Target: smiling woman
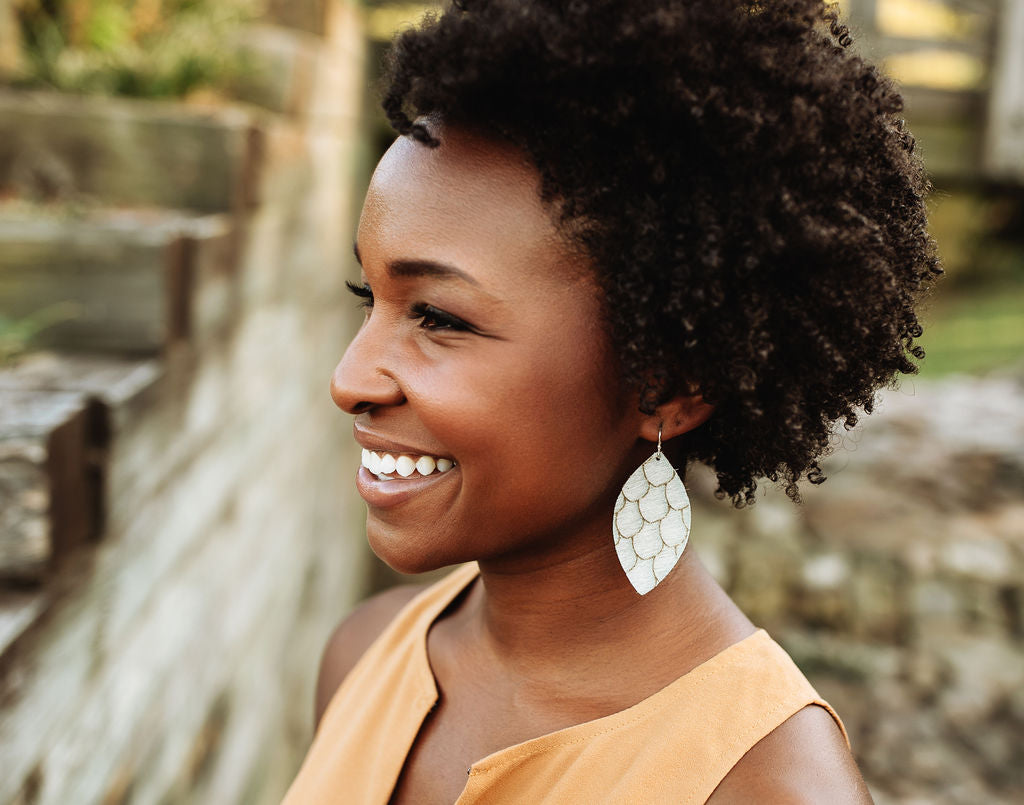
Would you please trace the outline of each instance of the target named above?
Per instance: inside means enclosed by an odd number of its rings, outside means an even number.
[[[851,425],[879,386],[914,368],[919,329],[912,305],[938,267],[925,229],[923,177],[892,86],[845,48],[847,32],[820,4],[804,0],[769,6],[728,0],[459,3],[395,43],[385,105],[400,136],[379,163],[367,193],[355,243],[363,278],[349,287],[366,308],[366,319],[331,378],[334,403],[354,417],[354,437],[364,450],[355,486],[367,504],[367,537],[376,554],[403,573],[464,565],[434,588],[393,590],[365,604],[340,625],[325,650],[318,689],[316,738],[286,803],[869,802],[839,720],[776,643],[747,620],[701,565],[682,477],[689,461],[704,461],[716,471],[723,496],[750,503],[759,478],[783,481],[794,498],[799,478],[822,481],[816,463],[838,418]]]

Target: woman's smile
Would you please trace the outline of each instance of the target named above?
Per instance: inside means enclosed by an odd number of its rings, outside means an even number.
[[[354,433],[357,442],[362,446],[360,467],[357,473],[356,483],[358,492],[370,507],[385,508],[397,505],[434,486],[446,476],[454,475],[455,463],[452,458],[439,452],[410,446],[395,440],[371,433],[355,424]]]

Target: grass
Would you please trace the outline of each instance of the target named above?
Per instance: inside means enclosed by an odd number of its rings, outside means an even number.
[[[929,309],[924,312],[923,320],[925,331],[921,342],[927,353],[921,365],[921,377],[933,378],[956,373],[979,374],[1002,366],[1024,362],[1024,282],[977,287],[960,287],[953,285],[940,289]]]

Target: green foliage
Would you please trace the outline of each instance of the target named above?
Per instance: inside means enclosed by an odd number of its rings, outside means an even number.
[[[933,378],[954,373],[981,373],[1003,366],[1017,364],[1024,360],[1024,282],[974,287],[954,284],[941,289],[931,310],[926,313],[924,335],[921,340],[927,355],[921,364],[922,377]]]
[[[930,206],[930,228],[937,242],[946,272],[924,317],[924,334],[920,342],[928,354],[920,366],[923,377],[937,377],[953,373],[979,373],[1024,361],[1024,190],[1005,187],[1001,188],[950,188],[941,190],[934,195]]]
[[[69,92],[156,98],[185,96],[201,88],[222,88],[231,84],[245,67],[227,45],[235,29],[258,12],[257,0],[15,0],[14,5],[21,32],[24,54],[23,72],[12,80],[16,85],[51,88]]]
[[[13,319],[0,315],[0,367],[9,364],[31,347],[35,339],[48,328],[53,325],[73,319],[77,313],[77,306],[69,301],[48,306],[27,317]]]

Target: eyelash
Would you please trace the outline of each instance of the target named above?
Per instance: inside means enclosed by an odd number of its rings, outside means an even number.
[[[361,300],[358,307],[367,308],[373,308],[373,292],[367,284],[359,285],[347,280],[345,284],[348,290],[354,295]]]
[[[427,330],[461,332],[472,332],[473,328],[461,319],[428,304],[420,302],[413,305],[410,311],[410,318],[420,320],[420,327]]]
[[[438,331],[471,332],[475,329],[466,322],[453,315],[426,303],[418,302],[413,305],[410,310],[410,319],[420,320],[420,327],[427,330]],[[367,309],[372,309],[374,301],[373,292],[367,284],[359,285],[346,281],[347,289],[360,299],[360,307]]]

